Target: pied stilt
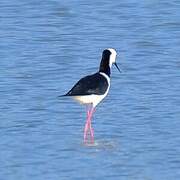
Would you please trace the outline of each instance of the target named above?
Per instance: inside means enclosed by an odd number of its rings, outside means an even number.
[[[90,132],[91,139],[91,143],[94,143],[94,131],[91,124],[91,120],[94,112],[95,112],[95,107],[107,96],[110,86],[110,77],[112,64],[114,64],[120,72],[119,66],[118,68],[116,61],[116,57],[117,53],[116,53],[115,49],[109,48],[110,49],[105,49],[102,54],[102,57],[100,65],[99,70],[97,73],[81,78],[72,88],[69,92],[61,96],[70,96],[82,104],[86,104],[87,106],[87,117],[85,126],[84,131],[84,143],[88,143],[88,132]]]

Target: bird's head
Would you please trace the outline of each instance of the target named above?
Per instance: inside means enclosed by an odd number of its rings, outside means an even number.
[[[121,72],[116,62],[116,58],[117,54],[116,50],[112,48],[107,48],[109,49],[105,49],[102,54],[102,59],[104,59],[108,60],[109,65],[110,69],[113,63],[119,71],[120,72]]]

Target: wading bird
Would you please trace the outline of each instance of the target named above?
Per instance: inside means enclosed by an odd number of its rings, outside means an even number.
[[[99,71],[94,74],[86,76],[80,79],[72,88],[69,92],[61,96],[70,96],[82,104],[86,104],[87,108],[87,116],[86,123],[84,129],[84,143],[88,143],[88,132],[90,132],[90,137],[91,143],[94,143],[94,131],[91,124],[91,120],[94,112],[95,112],[95,107],[107,96],[110,86],[110,80],[111,68],[113,64],[116,66],[119,71],[120,71],[119,67],[117,65],[116,61],[116,57],[117,53],[116,53],[115,49],[109,48],[110,49],[105,49],[102,54],[102,57],[99,69]]]

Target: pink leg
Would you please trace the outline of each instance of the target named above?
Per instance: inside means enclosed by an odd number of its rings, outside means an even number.
[[[87,117],[85,126],[84,131],[84,143],[86,143],[88,139],[87,135],[88,137],[88,131],[90,131],[91,139],[91,143],[94,143],[94,131],[91,125],[91,121],[93,113],[94,113],[95,109],[91,106],[89,109],[87,106]]]
[[[93,107],[91,110],[91,117],[89,121],[89,126],[91,138],[91,142],[93,145],[94,141],[94,129],[93,129],[91,124],[92,118],[92,116],[95,111],[95,109]]]
[[[89,126],[89,119],[90,111],[88,105],[87,107],[87,116],[86,123],[84,129],[84,143],[86,143],[87,139],[88,132]]]
[[[86,143],[87,139],[88,132],[89,126],[88,121],[89,115],[87,115],[86,123],[84,129],[84,143]]]
[[[91,121],[90,120],[89,129],[90,129],[91,141],[92,145],[94,142],[94,130],[91,125]]]

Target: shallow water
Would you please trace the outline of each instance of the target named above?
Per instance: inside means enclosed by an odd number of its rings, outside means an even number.
[[[1,9],[0,14],[1,21],[0,36],[0,135],[0,180],[35,180],[75,180],[86,179],[139,180],[180,179],[180,136],[179,132],[180,126],[180,70],[180,4],[177,0],[169,1],[147,1],[141,2],[136,0],[130,1],[106,1],[100,2],[92,1],[59,1],[55,0],[45,1],[17,1],[3,0],[0,5]],[[93,125],[95,132],[95,142],[93,146],[83,145],[83,128],[85,121],[85,108],[70,99],[58,99],[57,96],[65,93],[80,77],[95,72],[98,68],[102,50],[108,47],[114,47],[118,53],[117,61],[122,71],[121,75],[114,67],[112,71],[111,89],[108,96],[97,108],[93,121]]]

